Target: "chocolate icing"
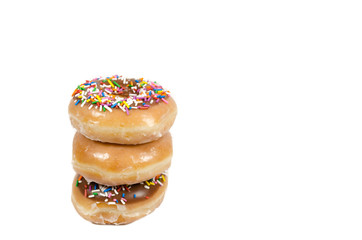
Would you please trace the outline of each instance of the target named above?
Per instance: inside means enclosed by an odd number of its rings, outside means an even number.
[[[156,104],[160,102],[160,98],[156,97],[159,96],[166,98],[169,96],[165,93],[161,86],[157,85],[150,85],[150,83],[145,84],[141,86],[138,84],[144,80],[130,79],[125,79],[125,81],[121,79],[111,79],[111,83],[118,88],[109,87],[110,85],[108,81],[103,79],[104,80],[92,80],[85,84],[93,84],[89,88],[93,90],[95,86],[97,90],[94,96],[99,93],[98,90],[105,92],[108,96],[113,95],[111,98],[118,97],[126,101],[129,98],[136,98],[141,88],[143,88],[147,93],[148,98],[146,101],[143,97],[139,99],[140,103],[137,104],[138,109],[147,109],[152,105]],[[87,98],[80,100],[79,106],[85,100],[89,102],[84,103],[83,107],[89,107],[90,105],[94,105],[99,107],[99,103],[95,104],[91,103],[98,100],[95,96],[92,100],[88,100],[88,96],[87,94]],[[78,93],[86,90],[84,84],[78,86],[74,93]],[[159,88],[161,90],[163,97],[157,93],[153,92],[154,89],[155,91]],[[73,94],[73,101],[79,101],[77,94]],[[133,102],[128,105],[131,107],[130,110],[135,109],[132,107],[137,107]],[[149,96],[149,90],[153,93],[152,96]],[[109,107],[113,104],[107,103],[106,105]],[[117,105],[113,108],[117,109],[119,108]],[[93,94],[93,91],[90,92]],[[107,89],[107,91],[104,90]]]
[[[158,188],[162,187],[163,183],[167,180],[166,175],[160,174],[154,178],[137,184],[129,185],[108,186],[99,184],[94,182],[88,182],[83,176],[79,181],[80,175],[77,175],[77,183],[76,185],[79,190],[81,194],[92,200],[96,202],[103,202],[105,203],[114,202],[117,204],[130,204],[146,200],[151,197],[157,192]],[[109,198],[109,193],[112,195]],[[88,197],[92,195],[95,197]],[[123,197],[123,202],[121,201]]]

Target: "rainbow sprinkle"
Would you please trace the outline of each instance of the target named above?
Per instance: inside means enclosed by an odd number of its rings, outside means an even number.
[[[165,99],[170,95],[169,91],[164,90],[159,84],[142,78],[136,79],[131,79],[116,75],[111,77],[101,78],[96,78],[92,80],[86,80],[86,82],[78,86],[73,92],[72,97],[75,101],[75,105],[79,105],[83,108],[86,104],[89,110],[93,108],[93,106],[100,111],[107,111],[111,112],[115,109],[120,109],[128,115],[129,115],[129,110],[146,110],[153,104],[161,102],[160,100],[167,104],[169,102]]]
[[[130,200],[138,198],[134,192],[132,194],[132,186],[136,185],[126,185],[110,186],[99,184],[89,181],[80,175],[76,183],[76,187],[79,187],[79,184],[84,178],[88,185],[84,184],[84,196],[87,198],[97,198],[97,200],[102,200],[109,205],[114,204],[126,204]],[[141,184],[148,190],[152,187],[159,186],[161,188],[166,181],[165,176],[167,176],[167,172],[158,175],[153,178],[143,182],[137,184]],[[144,198],[148,199],[150,197],[146,195]],[[95,188],[92,190],[92,186]],[[129,194],[126,195],[127,191]]]

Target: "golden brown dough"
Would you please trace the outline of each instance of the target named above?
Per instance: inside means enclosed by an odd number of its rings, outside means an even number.
[[[120,144],[140,144],[150,142],[155,140],[166,134],[173,124],[177,113],[177,107],[175,102],[171,96],[167,98],[168,104],[161,101],[159,103],[152,105],[148,110],[132,110],[129,115],[125,114],[122,110],[118,109],[111,111],[113,112],[105,111],[105,112],[94,109],[96,108],[89,109],[86,107],[76,106],[73,99],[70,101],[68,110],[71,122],[74,128],[85,136],[92,140]]]
[[[156,141],[139,145],[121,145],[108,143],[104,143],[90,140],[77,132],[74,137],[73,144],[73,167],[76,172],[82,175],[89,180],[103,184],[109,185],[132,184],[147,180],[166,170],[170,167],[172,155],[172,138],[169,132]]]

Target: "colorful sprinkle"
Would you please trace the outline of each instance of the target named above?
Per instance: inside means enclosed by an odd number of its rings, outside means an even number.
[[[145,195],[137,196],[135,192],[131,192],[135,187],[135,185],[126,185],[110,186],[99,184],[92,182],[90,182],[85,178],[82,186],[84,186],[84,196],[87,198],[93,198],[97,203],[104,202],[110,204],[125,204],[130,201],[132,203],[132,199],[141,198],[144,196],[145,199],[147,199],[151,196]],[[153,178],[143,182],[139,183],[145,187],[143,188],[149,189],[157,187],[161,187],[166,180],[165,176],[166,172],[156,176]],[[76,181],[77,188],[82,181],[84,177],[79,176]],[[119,191],[126,191],[128,192],[119,193]],[[84,184],[88,182],[88,186]],[[135,191],[138,191],[138,186]]]
[[[113,83],[108,79],[107,78],[108,83],[112,86],[113,89],[115,87]]]
[[[78,86],[77,87],[72,94],[72,96],[75,100],[75,105],[78,105],[81,101],[81,107],[88,103],[87,108],[90,109],[95,105],[99,108],[99,111],[107,111],[112,112],[112,110],[118,108],[130,115],[130,110],[146,110],[154,104],[159,102],[161,100],[166,103],[169,103],[166,99],[169,95],[169,91],[164,90],[163,87],[155,82],[143,80],[143,78],[137,79],[131,79],[123,78],[122,76],[114,75],[113,77],[101,78],[96,78],[91,81],[88,80],[84,83]]]

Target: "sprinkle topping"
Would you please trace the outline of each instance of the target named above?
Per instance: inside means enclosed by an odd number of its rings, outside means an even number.
[[[165,176],[166,173],[163,173],[155,177],[146,181],[136,184],[130,185],[126,185],[110,186],[94,183],[96,182],[88,182],[84,177],[80,176],[76,182],[76,186],[86,198],[93,199],[98,202],[103,202],[109,205],[114,204],[122,204],[122,205],[145,200],[152,196],[156,192],[158,188],[163,186],[166,181]]]
[[[136,79],[123,78],[122,76],[115,75],[111,77],[101,78],[96,78],[92,80],[86,80],[86,82],[78,86],[73,92],[72,97],[76,106],[84,107],[86,105],[89,110],[94,108],[100,111],[107,111],[111,112],[115,109],[120,109],[128,115],[129,115],[129,110],[146,110],[152,105],[160,102],[169,103],[166,99],[169,95],[169,91],[164,90],[162,86],[156,83],[142,78]]]

